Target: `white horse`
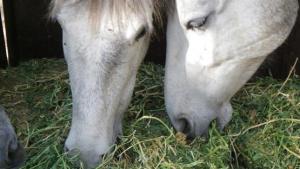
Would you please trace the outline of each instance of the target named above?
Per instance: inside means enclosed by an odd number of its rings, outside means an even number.
[[[75,152],[80,152],[80,156],[87,166],[89,168],[97,166],[101,160],[101,156],[107,152],[115,142],[117,136],[122,133],[122,117],[130,102],[135,82],[138,68],[142,61],[146,53],[153,30],[153,17],[158,11],[158,6],[164,1],[153,0],[54,0],[52,4],[52,16],[58,21],[62,28],[63,32],[63,45],[65,57],[67,62],[71,85],[73,104],[72,122],[71,129],[65,144],[65,149],[71,153]]]
[[[175,128],[191,137],[205,135],[212,120],[216,119],[220,130],[230,121],[232,114],[232,108],[230,102],[231,97],[244,85],[255,72],[268,55],[283,43],[293,28],[296,19],[298,8],[298,0],[187,0],[177,0],[173,10],[169,15],[168,19],[167,38],[167,58],[165,78],[165,97],[167,112]]]

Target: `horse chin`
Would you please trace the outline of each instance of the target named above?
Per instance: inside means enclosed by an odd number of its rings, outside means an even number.
[[[65,144],[65,151],[70,158],[73,159],[77,159],[74,161],[72,161],[74,165],[80,168],[82,166],[87,169],[94,168],[95,168],[102,162],[102,158],[103,154],[107,153],[110,150],[99,151],[95,151],[97,150],[93,149],[97,147],[94,145],[90,145],[89,144],[90,148],[87,148],[86,145],[84,149],[82,146],[83,145],[76,144],[72,144],[70,140],[71,139],[68,139]]]
[[[74,166],[76,166],[78,168],[82,168],[82,167],[86,169],[90,169],[95,168],[100,165],[102,161],[102,156],[104,155],[96,155],[92,152],[87,152],[83,153],[78,149],[67,150],[69,149],[65,147],[65,150],[67,154],[70,159],[76,159],[76,161],[72,161]],[[80,158],[80,160],[77,159]]]
[[[217,115],[217,125],[219,130],[222,131],[223,131],[226,126],[230,121],[232,117],[232,114],[233,110],[231,105],[230,102],[225,102],[222,106],[218,114]]]
[[[88,169],[96,167],[101,164],[103,155],[109,153],[115,142],[116,142],[117,138],[122,132],[120,127],[122,124],[113,125],[114,129],[113,132],[105,132],[85,131],[88,130],[96,130],[92,128],[85,128],[82,130],[78,130],[78,126],[74,126],[71,130],[67,139],[65,143],[65,147],[64,149],[68,156],[77,160],[78,161],[74,161],[74,165],[79,167],[83,165],[83,167]],[[96,136],[95,133],[99,133]]]

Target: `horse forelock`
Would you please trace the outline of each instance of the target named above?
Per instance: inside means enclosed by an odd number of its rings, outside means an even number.
[[[161,16],[166,10],[169,2],[174,0],[52,0],[50,6],[49,14],[51,19],[55,19],[57,14],[65,3],[72,1],[72,3],[87,3],[89,6],[89,11],[92,24],[97,24],[102,16],[104,15],[104,11],[110,11],[111,16],[118,17],[123,17],[129,13],[133,13],[137,15],[142,17],[148,22],[152,22],[153,19],[161,25]]]

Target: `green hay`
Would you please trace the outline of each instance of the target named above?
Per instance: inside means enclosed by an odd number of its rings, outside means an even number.
[[[234,109],[234,117],[223,134],[217,130],[214,122],[211,127],[208,140],[198,138],[192,142],[187,143],[183,135],[175,133],[169,121],[165,112],[163,94],[163,67],[152,64],[144,64],[140,69],[132,102],[125,116],[124,123],[124,135],[121,139],[120,143],[112,147],[112,152],[104,156],[103,162],[99,168],[130,168],[135,169],[154,168],[169,169],[192,168],[206,169],[245,168],[257,169],[264,168],[284,168],[293,169],[300,168],[300,79],[295,76],[291,78],[285,83],[270,78],[258,79],[248,84],[238,92],[232,101]],[[0,104],[5,106],[21,140],[27,151],[27,160],[24,169],[71,169],[76,167],[72,164],[79,158],[69,159],[63,151],[63,145],[70,127],[71,111],[71,95],[65,63],[61,60],[35,60],[22,64],[18,67],[0,71]]]

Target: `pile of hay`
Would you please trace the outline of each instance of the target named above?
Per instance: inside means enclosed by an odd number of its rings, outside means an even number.
[[[217,130],[214,122],[211,126],[208,140],[198,138],[191,142],[186,141],[184,135],[178,134],[173,130],[165,112],[163,94],[163,78],[164,70],[162,66],[151,64],[143,64],[139,72],[133,99],[124,119],[124,135],[121,139],[120,143],[113,147],[113,151],[105,156],[102,165],[98,168],[162,168],[166,169],[193,168],[210,168],[214,169],[229,168],[265,168],[284,168],[293,169],[300,168],[300,79],[296,76],[289,79],[285,82],[275,80],[269,77],[262,79],[257,79],[246,85],[233,99],[234,117],[223,134]],[[69,130],[72,104],[68,76],[65,63],[61,60],[44,60],[35,60],[22,64],[18,67],[0,71],[0,104],[7,109],[21,141],[25,146],[27,153],[27,160],[24,169],[46,169],[50,168],[69,169],[74,168],[73,161],[78,159],[69,159],[63,151],[63,144]]]

